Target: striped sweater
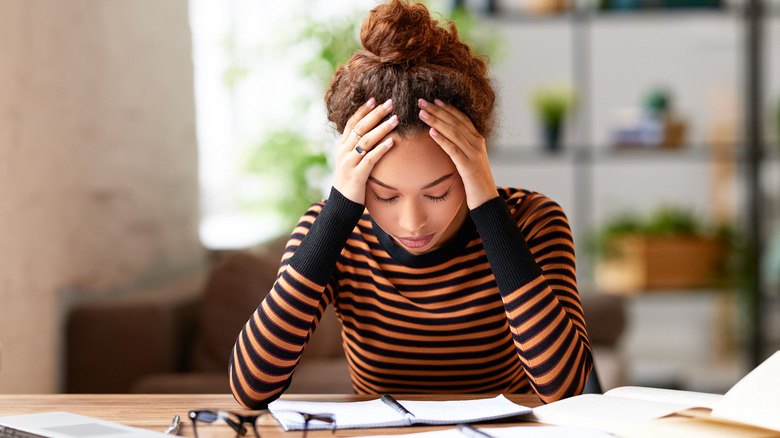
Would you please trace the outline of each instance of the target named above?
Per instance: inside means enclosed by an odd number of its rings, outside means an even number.
[[[258,409],[279,396],[290,383],[295,366],[324,309],[332,304],[342,324],[342,341],[356,393],[438,393],[455,392],[488,393],[537,393],[545,403],[581,393],[592,362],[575,276],[575,261],[571,231],[563,211],[554,201],[538,193],[516,189],[499,189],[500,196],[471,211],[459,233],[442,247],[417,256],[406,252],[375,224],[362,205],[351,202],[333,188],[328,201],[313,205],[302,218],[289,240],[276,283],[238,336],[230,361],[230,382],[235,398],[246,407]]]

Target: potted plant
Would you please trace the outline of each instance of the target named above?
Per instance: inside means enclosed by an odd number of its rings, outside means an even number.
[[[540,86],[532,93],[532,103],[534,111],[541,126],[541,130],[544,144],[546,150],[554,152],[560,150],[564,122],[569,112],[573,110],[575,103],[575,95],[574,91],[571,87],[560,85],[553,85],[551,86]]]
[[[635,294],[644,291],[691,289],[724,285],[731,276],[728,257],[732,239],[732,234],[728,226],[714,226],[706,223],[687,210],[673,207],[661,207],[646,217],[626,214],[615,217],[607,221],[589,237],[589,247],[597,257],[595,280],[598,287],[607,292],[622,294]]]

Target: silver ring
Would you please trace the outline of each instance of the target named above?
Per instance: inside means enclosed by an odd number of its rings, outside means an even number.
[[[353,133],[358,139],[362,138],[362,135],[358,134],[355,130],[354,128],[350,131],[352,131],[352,135]]]
[[[365,154],[365,150],[363,149],[358,145],[356,145],[354,149],[354,151],[358,153],[359,155],[363,155]]]

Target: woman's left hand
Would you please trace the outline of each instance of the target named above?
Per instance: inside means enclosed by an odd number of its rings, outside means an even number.
[[[469,118],[456,108],[437,99],[432,103],[420,98],[417,105],[421,108],[419,116],[423,122],[430,126],[429,135],[449,155],[456,167],[463,181],[465,189],[467,206],[471,210],[498,196],[497,191],[488,159],[485,140],[483,136],[477,131]]]

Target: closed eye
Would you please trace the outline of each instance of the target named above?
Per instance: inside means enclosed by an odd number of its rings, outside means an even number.
[[[373,197],[376,202],[388,204],[392,204],[399,197],[395,196],[388,198],[382,198],[375,194],[374,193]]]
[[[441,196],[435,197],[437,196],[426,196],[428,199],[435,202],[439,202],[444,201],[447,197],[449,193],[449,191],[447,192]]]

